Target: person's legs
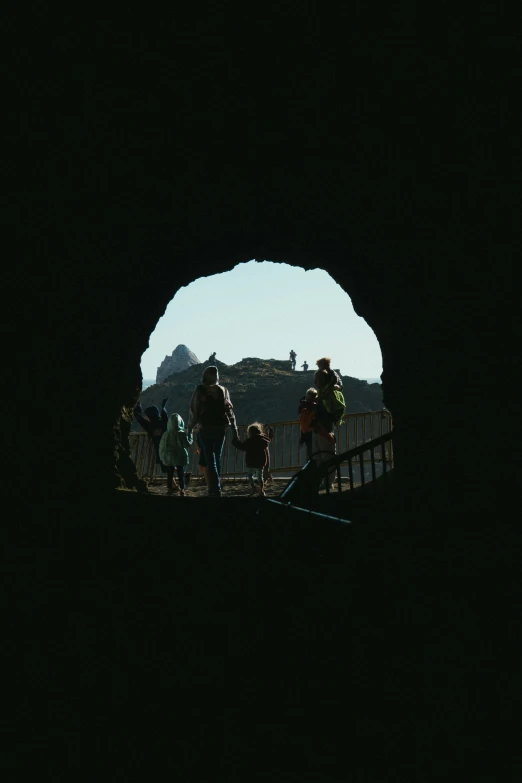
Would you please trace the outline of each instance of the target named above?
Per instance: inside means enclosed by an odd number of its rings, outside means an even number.
[[[302,434],[302,440],[306,448],[307,460],[311,459],[313,449],[312,438],[312,432],[307,432]]]
[[[336,448],[335,439],[333,442],[330,440],[322,437],[317,433],[313,431],[312,442],[312,450],[314,453],[318,451],[322,453],[315,454],[314,459],[319,467],[324,462],[330,459],[336,452]],[[327,480],[330,487],[333,485],[336,469],[334,468],[328,472]],[[323,485],[326,486],[326,480]]]
[[[177,465],[176,468],[180,489],[182,494],[185,494],[185,487],[184,466],[182,465]]]
[[[221,495],[220,477],[221,463],[221,456],[225,438],[225,429],[212,427],[201,431],[201,437],[205,459],[207,465],[208,487],[209,495]]]
[[[264,490],[263,469],[264,468],[261,468],[257,469],[257,475],[259,483],[259,495],[263,496],[265,495]]]
[[[205,457],[203,442],[201,438],[201,434],[198,430],[197,437],[197,447],[199,452],[198,471],[204,476],[205,483],[208,488],[208,478],[207,463]]]
[[[254,477],[254,469],[250,468],[248,468],[248,470],[247,475],[250,486],[250,494],[255,494],[256,492]]]
[[[168,466],[166,467],[167,479],[167,492],[168,494],[172,494],[173,488],[173,483],[174,467],[172,466]]]

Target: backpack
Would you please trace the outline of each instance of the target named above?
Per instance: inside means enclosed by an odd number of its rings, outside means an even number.
[[[217,385],[213,387],[213,393],[208,393],[207,387],[203,386],[200,387],[199,403],[199,412],[198,419],[202,427],[219,426],[227,426],[229,423],[227,412],[231,405],[225,399],[224,389]]]
[[[338,390],[334,390],[323,400],[323,404],[327,412],[331,415],[335,426],[340,426],[343,422],[346,409],[345,401],[342,392]]]

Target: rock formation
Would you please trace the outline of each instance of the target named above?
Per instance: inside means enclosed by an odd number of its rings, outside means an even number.
[[[179,344],[174,350],[170,356],[167,355],[158,368],[156,376],[156,383],[161,383],[169,376],[175,373],[178,373],[194,365],[200,364],[199,360],[193,352],[189,350],[187,346]]]

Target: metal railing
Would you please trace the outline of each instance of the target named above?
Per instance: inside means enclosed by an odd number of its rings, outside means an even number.
[[[343,423],[335,429],[337,454],[343,453],[392,432],[392,419],[390,411],[384,410],[345,414]],[[298,419],[269,424],[275,432],[269,447],[271,473],[290,476],[304,466],[307,460],[306,448],[299,444],[301,434]],[[156,465],[155,452],[150,440],[145,432],[131,432],[129,436],[130,446],[130,455],[136,466],[137,473],[140,478],[149,478],[162,475],[159,465]],[[221,473],[223,477],[238,478],[246,475],[245,453],[237,449],[231,444],[231,431],[227,428],[221,463]],[[365,463],[372,463],[369,452],[363,451],[353,463],[351,470],[358,470],[364,483]],[[186,469],[197,475],[199,458],[194,443],[189,450],[189,464]],[[391,438],[383,448],[383,459],[391,468],[394,464]],[[347,461],[340,466],[341,476],[350,479],[350,466]],[[242,441],[247,435],[247,425],[238,425],[238,436]],[[382,461],[376,473],[382,472]]]
[[[354,489],[356,483],[355,476],[355,471],[358,466],[359,473],[359,486],[364,487],[368,482],[364,465],[365,461],[371,463],[369,480],[375,482],[379,476],[378,465],[382,467],[381,475],[386,478],[388,471],[392,469],[392,450],[393,432],[391,431],[333,457],[320,465],[319,474],[325,477],[335,470],[337,477],[338,491],[341,491],[341,466],[346,464],[348,468],[349,484],[350,491]],[[329,482],[326,482],[326,490],[329,491]],[[379,455],[375,454],[378,449]]]

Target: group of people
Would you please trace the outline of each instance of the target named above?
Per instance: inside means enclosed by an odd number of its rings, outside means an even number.
[[[168,414],[165,408],[168,398],[162,400],[161,411],[155,406],[150,406],[143,411],[138,401],[133,414],[151,439],[161,471],[167,474],[167,495],[175,492],[174,470],[177,476],[179,496],[184,496],[186,492],[185,468],[189,462],[188,449],[194,442],[199,455],[199,468],[205,479],[209,497],[221,497],[221,460],[227,427],[231,430],[231,441],[234,447],[244,452],[248,478],[252,494],[265,495],[265,483],[271,480],[269,446],[274,432],[270,426],[255,422],[248,427],[246,440],[239,440],[235,415],[228,389],[219,383],[219,372],[217,366],[208,366],[203,373],[202,383],[197,385],[192,396],[187,427],[179,413]],[[330,366],[330,357],[323,357],[316,362],[318,369],[314,377],[315,387],[309,388],[299,404],[301,438],[300,443],[306,447],[308,458],[321,462],[335,454],[334,426],[341,423],[345,410],[341,377]]]
[[[289,356],[291,364],[291,369],[295,371],[296,365],[296,361],[297,355],[293,349],[290,352]],[[307,364],[306,359],[303,364],[301,366],[304,372],[308,372],[309,367],[308,363]]]

